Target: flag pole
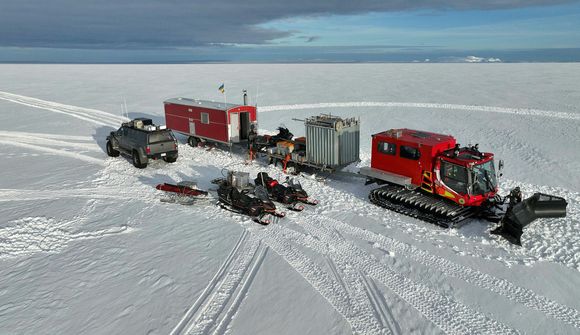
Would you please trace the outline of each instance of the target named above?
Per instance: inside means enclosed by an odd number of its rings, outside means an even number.
[[[225,81],[223,82],[223,86],[224,102],[224,107],[227,111],[227,95],[225,87]]]

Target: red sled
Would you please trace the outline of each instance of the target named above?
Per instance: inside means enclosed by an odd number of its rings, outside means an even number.
[[[157,184],[156,189],[167,192],[170,192],[185,196],[194,196],[192,197],[201,196],[207,196],[209,192],[201,190],[195,188],[187,185],[177,185],[165,183],[163,184]]]

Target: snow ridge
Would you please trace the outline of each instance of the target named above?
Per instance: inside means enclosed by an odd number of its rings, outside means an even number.
[[[118,127],[120,123],[128,121],[127,118],[98,110],[85,108],[48,101],[11,93],[0,91],[0,99],[35,108],[42,109],[66,115],[86,121],[97,125]]]
[[[258,108],[258,112],[266,112],[290,110],[320,109],[325,108],[341,108],[364,107],[390,107],[413,108],[438,109],[453,110],[463,110],[473,112],[483,112],[502,113],[519,115],[547,117],[574,120],[580,120],[580,114],[561,112],[528,108],[515,108],[488,106],[453,104],[431,103],[407,102],[329,102],[327,103],[298,104],[263,106]]]

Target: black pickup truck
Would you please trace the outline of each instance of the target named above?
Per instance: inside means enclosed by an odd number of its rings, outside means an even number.
[[[107,139],[107,154],[112,157],[117,157],[122,153],[131,157],[134,166],[138,168],[144,168],[147,166],[149,159],[162,159],[168,163],[172,163],[176,161],[178,157],[177,141],[171,131],[162,126],[155,126],[151,119],[143,118],[138,118],[125,123],[116,131],[111,132]]]

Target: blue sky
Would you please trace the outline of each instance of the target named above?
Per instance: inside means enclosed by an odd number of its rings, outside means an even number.
[[[285,45],[350,46],[433,46],[441,48],[466,49],[478,50],[485,49],[560,48],[580,48],[580,3],[566,5],[498,10],[489,10],[459,11],[455,10],[441,11],[427,10],[389,13],[370,13],[359,15],[335,15],[326,17],[292,18],[274,21],[261,25],[265,27],[300,32],[288,37],[279,39],[272,42]],[[314,37],[308,42],[308,37]]]
[[[0,62],[189,62],[202,61],[249,62],[293,62],[324,61],[335,62],[425,61],[462,61],[465,57],[500,58],[505,61],[580,61],[580,1],[558,0],[419,0],[411,1],[393,0],[327,1],[296,0],[290,4],[276,0],[247,0],[243,2],[232,0],[205,2],[186,0],[83,0],[22,0],[18,1],[0,0]]]

